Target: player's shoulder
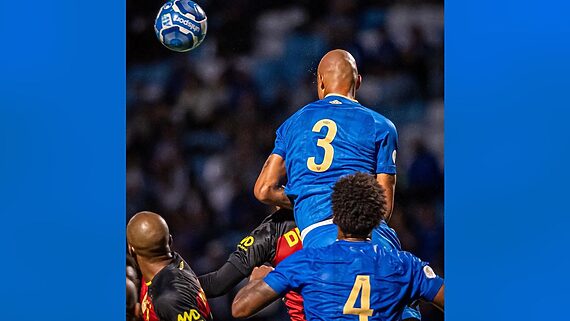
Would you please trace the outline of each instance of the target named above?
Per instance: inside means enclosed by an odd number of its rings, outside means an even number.
[[[408,274],[410,270],[415,263],[423,263],[418,257],[409,252],[395,249],[388,249],[381,246],[375,246],[376,258],[377,262],[377,266],[382,274],[395,276]]]
[[[385,129],[393,131],[397,130],[396,129],[396,127],[392,121],[388,118],[382,114],[372,109],[365,107],[364,107],[368,112],[374,121],[375,125],[377,129]]]
[[[197,276],[183,258],[179,254],[174,253],[173,261],[159,272],[152,281],[152,285],[155,292],[160,293],[184,292],[192,290],[197,293],[200,289],[200,285]]]
[[[396,130],[394,123],[388,118],[379,112],[369,107],[363,105],[359,103],[354,103],[353,105],[354,109],[360,113],[364,117],[369,118],[373,122],[375,127],[381,130],[383,129]]]
[[[279,209],[266,217],[263,221],[260,226],[264,226],[271,227],[278,230],[282,228],[289,229],[296,227],[294,219],[294,215],[292,210],[286,209]]]
[[[281,209],[267,216],[266,216],[264,220],[250,233],[250,237],[255,237],[258,244],[263,238],[263,242],[267,243],[268,242],[275,239],[278,235],[280,230],[282,230],[290,226],[294,226],[294,218],[291,210]]]
[[[267,216],[262,222],[262,224],[267,223],[274,224],[278,223],[294,221],[294,215],[292,210],[286,209],[280,209],[276,211]]]

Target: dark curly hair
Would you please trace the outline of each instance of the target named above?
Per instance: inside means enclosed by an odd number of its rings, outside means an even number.
[[[340,178],[333,187],[332,199],[333,217],[333,221],[345,235],[350,237],[365,238],[369,236],[374,228],[378,225],[386,213],[386,202],[383,188],[379,185],[374,176],[364,173],[357,173]]]

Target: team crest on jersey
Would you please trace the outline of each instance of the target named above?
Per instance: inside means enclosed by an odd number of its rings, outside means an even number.
[[[432,269],[429,265],[425,265],[427,266],[424,266],[423,271],[426,276],[426,277],[431,279],[436,277],[436,275]]]
[[[332,104],[342,104],[342,102],[338,100],[333,100],[328,103]]]

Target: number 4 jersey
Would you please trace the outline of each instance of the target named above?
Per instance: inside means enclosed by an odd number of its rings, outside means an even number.
[[[275,292],[281,294],[291,290],[299,291],[304,299],[305,314],[308,320],[338,320],[365,321],[369,320],[394,321],[400,320],[402,309],[411,302],[420,298],[432,302],[444,282],[437,276],[427,264],[408,252],[392,250],[373,244],[369,241],[352,242],[340,240],[328,246],[319,248],[306,248],[291,255],[266,276],[264,280]]]
[[[332,214],[330,199],[333,185],[341,176],[358,172],[396,174],[397,131],[392,122],[383,116],[361,105],[356,101],[343,96],[333,94],[302,108],[283,123],[278,130],[273,153],[281,156],[285,161],[288,179],[285,192],[294,202],[295,220],[304,239],[307,227],[330,218]]]

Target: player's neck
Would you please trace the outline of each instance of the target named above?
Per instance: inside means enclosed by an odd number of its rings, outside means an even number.
[[[148,258],[138,257],[137,260],[139,266],[143,277],[146,283],[152,281],[156,274],[162,270],[166,266],[172,262],[172,256],[166,256],[162,258],[149,260]]]
[[[364,238],[362,237],[356,237],[351,235],[345,234],[342,231],[338,230],[337,237],[338,240],[340,240],[352,242],[358,242],[367,241],[371,239],[367,237]]]
[[[371,239],[367,238],[362,238],[350,237],[346,237],[344,238],[339,238],[339,240],[341,240],[351,242],[361,242],[368,241]]]

